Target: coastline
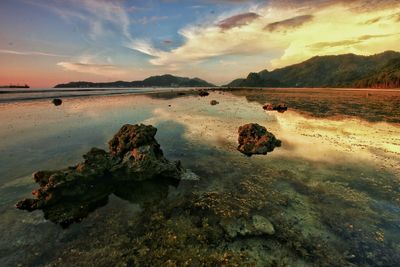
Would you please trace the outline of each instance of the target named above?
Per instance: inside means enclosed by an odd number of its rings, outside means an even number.
[[[150,94],[153,93],[167,93],[173,90],[174,93],[191,91],[192,90],[197,90],[193,88],[181,88],[177,89],[169,88],[123,88],[125,89],[117,88],[108,88],[110,89],[98,88],[94,89],[90,88],[84,88],[60,89],[48,88],[50,89],[19,90],[15,91],[11,90],[0,90],[0,104],[30,101],[37,101],[49,99],[60,98],[73,98],[86,97],[120,95]]]
[[[199,91],[203,90],[210,91],[230,92],[232,91],[273,92],[284,91],[307,92],[319,90],[325,91],[345,91],[350,92],[354,91],[369,92],[400,92],[400,88],[396,89],[357,88],[280,88],[276,87],[272,88],[246,87],[194,87],[161,87],[157,88],[64,88],[60,89],[52,88],[45,88],[18,90],[4,90],[0,89],[0,104],[51,99],[56,98],[71,98],[120,95],[128,95],[139,94],[143,95],[150,94],[162,94],[170,98],[174,95],[179,96],[178,93],[195,94]]]

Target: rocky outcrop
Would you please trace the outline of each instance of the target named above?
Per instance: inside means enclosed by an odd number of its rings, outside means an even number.
[[[92,210],[107,203],[108,195],[112,193],[126,195],[121,188],[140,188],[140,184],[146,181],[178,181],[182,179],[195,179],[196,175],[183,168],[179,161],[175,162],[167,161],[155,137],[157,129],[153,126],[139,125],[124,125],[119,131],[109,142],[109,152],[97,148],[93,148],[83,156],[84,161],[76,165],[63,170],[53,171],[38,171],[33,176],[35,182],[39,184],[40,188],[31,192],[36,198],[19,201],[15,206],[19,209],[31,211],[38,209],[42,209],[46,218],[65,227],[74,222],[78,222],[88,215]]]
[[[140,181],[150,179],[157,177],[167,177],[180,179],[183,171],[179,162],[170,162],[164,157],[160,146],[155,139],[155,135],[157,131],[156,127],[141,125],[124,125],[114,137],[109,142],[109,146],[110,154],[119,160],[111,166],[110,171],[117,180],[131,180]]]
[[[272,103],[268,103],[263,106],[263,108],[264,110],[269,111],[278,111],[279,113],[283,113],[288,110],[288,108],[286,104],[280,103],[276,105],[270,104]]]
[[[238,139],[239,145],[237,149],[242,153],[248,156],[255,154],[261,154],[265,155],[268,152],[272,152],[275,147],[281,147],[281,141],[276,138],[272,133],[268,132],[266,128],[255,123],[251,123],[239,127],[238,133],[240,134]]]

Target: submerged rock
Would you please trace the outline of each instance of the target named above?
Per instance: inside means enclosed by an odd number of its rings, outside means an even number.
[[[215,100],[211,100],[210,103],[211,105],[215,105],[219,104],[219,102]]]
[[[221,221],[220,224],[229,238],[235,238],[239,236],[248,236],[271,235],[275,235],[275,230],[273,224],[266,218],[262,216],[258,215],[254,215],[251,219],[247,218],[233,218]]]
[[[276,105],[270,104],[272,103],[268,103],[263,106],[263,108],[264,110],[269,111],[277,111],[281,113],[283,113],[288,110],[288,108],[286,104],[280,103]]]
[[[58,98],[56,98],[52,100],[52,103],[56,106],[58,106],[62,104],[62,100]]]
[[[199,95],[199,96],[204,97],[209,95],[209,93],[208,92],[204,90],[200,90]]]
[[[258,215],[254,215],[252,218],[252,222],[255,230],[260,233],[264,234],[273,235],[275,232],[274,226],[272,224],[268,219],[262,216]]]
[[[109,194],[121,192],[121,188],[128,187],[133,184],[132,188],[141,188],[142,181],[157,181],[156,183],[175,180],[188,179],[194,180],[196,175],[182,167],[179,161],[175,162],[167,161],[155,137],[157,129],[152,126],[127,124],[123,126],[109,142],[109,152],[97,148],[93,148],[83,156],[84,161],[76,165],[63,170],[53,171],[38,171],[33,176],[35,182],[39,184],[40,188],[31,192],[36,198],[19,201],[15,206],[19,209],[31,211],[38,209],[42,209],[46,218],[65,227],[74,222],[79,222],[97,207],[106,205]]]
[[[265,155],[268,152],[272,152],[275,147],[281,147],[281,141],[276,138],[272,133],[268,132],[266,128],[255,123],[251,123],[239,127],[238,133],[240,134],[238,139],[239,145],[237,149],[242,153],[248,156],[255,154],[261,154]]]

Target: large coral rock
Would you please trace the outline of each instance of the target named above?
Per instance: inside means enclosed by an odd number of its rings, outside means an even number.
[[[153,186],[153,181],[160,184],[172,183],[181,179],[196,179],[196,175],[183,168],[179,162],[170,162],[164,157],[161,149],[155,138],[157,129],[153,126],[139,125],[124,125],[109,143],[110,153],[98,148],[93,148],[83,156],[84,161],[76,165],[63,170],[53,171],[39,171],[33,175],[35,182],[39,184],[40,188],[31,192],[36,198],[19,201],[15,206],[19,209],[31,211],[38,209],[43,210],[45,218],[65,226],[81,220],[98,207],[107,204],[108,194],[124,195],[137,194],[136,188],[143,188],[140,183],[146,180]],[[137,199],[132,195],[129,199]],[[163,186],[162,190],[168,187]]]
[[[111,154],[119,158],[119,162],[111,168],[111,172],[116,179],[121,180],[135,180],[139,181],[159,177],[170,177],[180,179],[183,172],[179,162],[170,162],[164,157],[160,146],[155,139],[157,130],[154,126],[136,125],[124,125],[114,137],[109,142],[109,149]]]
[[[238,139],[239,145],[237,149],[244,154],[248,156],[255,154],[261,154],[265,155],[268,152],[272,152],[275,147],[281,147],[281,141],[276,138],[272,133],[268,132],[266,128],[255,123],[251,123],[242,126],[238,128],[239,137]]]

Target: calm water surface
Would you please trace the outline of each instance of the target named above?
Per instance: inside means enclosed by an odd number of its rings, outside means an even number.
[[[78,97],[96,96],[115,95],[123,95],[140,94],[150,92],[161,92],[170,91],[174,88],[158,88],[152,87],[150,88],[82,88],[43,88],[27,89],[5,88],[0,88],[0,103],[5,103],[25,101],[47,99],[69,97],[67,98]],[[187,91],[192,88],[186,88]]]
[[[0,229],[0,266],[9,266],[257,266],[400,266],[400,126],[398,122],[400,92],[325,91],[315,89],[306,91],[286,90],[215,92],[204,98],[193,95],[174,96],[161,94],[145,95],[95,96],[64,99],[62,106],[54,107],[48,99],[0,104]],[[19,200],[30,196],[30,190],[37,188],[30,175],[36,170],[59,169],[76,164],[91,147],[107,148],[107,142],[124,123],[140,123],[151,124],[159,128],[156,136],[168,160],[182,160],[183,165],[200,176],[200,181],[186,181],[174,186],[153,184],[133,197],[128,189],[124,195],[110,195],[107,205],[96,210],[80,223],[64,229],[45,220],[41,211],[29,213],[15,209],[14,204]],[[262,124],[282,141],[282,146],[266,156],[245,157],[236,150],[238,126],[251,122]],[[254,215],[262,216],[271,222],[275,230],[273,235],[240,234]],[[261,104],[266,102],[287,102],[291,108],[287,113],[264,113]],[[221,103],[215,106],[208,104],[214,98]]]

